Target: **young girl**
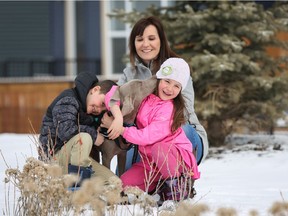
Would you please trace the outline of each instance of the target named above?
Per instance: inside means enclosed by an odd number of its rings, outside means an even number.
[[[123,127],[121,134],[127,141],[138,145],[141,157],[141,161],[133,164],[132,167],[121,176],[123,186],[136,186],[145,191],[149,192],[154,191],[160,179],[166,180],[165,183],[171,190],[165,192],[164,196],[168,199],[171,198],[171,191],[174,190],[183,176],[191,178],[195,180],[199,178],[200,174],[198,171],[197,162],[192,152],[192,146],[181,126],[186,122],[184,115],[185,103],[181,93],[186,86],[188,82],[190,75],[189,65],[181,58],[169,58],[161,65],[160,69],[156,74],[158,81],[154,93],[145,98],[141,104],[136,119],[136,123],[137,127]],[[175,191],[177,197],[178,191]]]

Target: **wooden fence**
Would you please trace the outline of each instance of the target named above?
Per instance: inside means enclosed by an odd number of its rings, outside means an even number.
[[[67,88],[70,88],[74,86],[73,80],[65,79],[54,78],[53,80],[33,80],[33,78],[28,79],[30,80],[15,81],[15,79],[7,80],[4,81],[0,79],[0,133],[39,133],[42,118],[47,108],[54,98],[62,91]]]

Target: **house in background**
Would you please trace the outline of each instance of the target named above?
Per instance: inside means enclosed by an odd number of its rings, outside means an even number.
[[[117,80],[126,66],[123,59],[128,52],[128,42],[131,26],[109,18],[108,14],[115,9],[122,9],[128,12],[134,10],[143,11],[152,4],[156,7],[174,6],[175,1],[165,0],[153,1],[123,0],[83,1],[68,0],[64,1],[0,1],[0,133],[6,132],[25,133],[38,133],[43,115],[51,102],[63,89],[73,87],[74,77],[79,73],[85,71],[91,71],[98,75],[100,79],[110,79]],[[261,1],[267,6],[272,2]]]
[[[175,5],[175,1],[161,0],[157,1],[119,0],[112,1],[108,0],[102,1],[84,1],[67,0],[65,1],[0,1],[0,79],[4,77],[26,77],[49,76],[74,76],[83,71],[94,71],[97,75],[101,75],[108,79],[113,79],[117,80],[125,67],[123,59],[128,50],[128,39],[131,29],[130,25],[122,23],[115,19],[110,19],[108,15],[115,9],[123,9],[128,12],[134,10],[139,11],[143,11],[152,4],[156,7],[162,7]],[[274,1],[256,1],[266,7],[270,7]]]
[[[173,4],[173,1],[132,1],[128,0],[120,1],[78,1],[68,0],[66,1],[0,1],[0,133],[6,132],[21,133],[39,133],[42,118],[48,106],[57,95],[63,90],[74,86],[74,77],[79,73],[85,71],[91,71],[98,75],[99,79],[108,79],[117,80],[126,66],[122,58],[129,52],[127,42],[131,29],[130,25],[123,24],[115,19],[110,19],[108,14],[116,8],[123,9],[128,12],[134,10],[143,11],[152,4],[156,6],[167,6]]]
[[[23,77],[56,76],[74,76],[83,71],[93,71],[98,75],[102,75],[106,78],[117,80],[126,65],[123,62],[123,58],[128,51],[128,46],[127,42],[130,33],[131,27],[120,22],[115,19],[110,19],[108,14],[116,8],[128,11],[136,10],[143,11],[152,4],[161,7],[173,4],[173,1],[132,1],[128,0],[120,1],[74,1],[69,0],[65,1],[0,1],[0,79],[4,77]]]

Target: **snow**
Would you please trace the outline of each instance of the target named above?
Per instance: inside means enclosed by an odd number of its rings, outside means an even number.
[[[250,210],[255,209],[262,215],[266,215],[273,202],[278,201],[282,201],[281,192],[287,200],[288,192],[288,169],[287,164],[288,160],[287,147],[287,135],[280,137],[278,141],[282,143],[286,142],[283,151],[272,150],[273,146],[269,146],[267,150],[262,151],[248,150],[244,150],[237,152],[227,151],[226,153],[222,153],[222,159],[213,158],[207,159],[203,165],[201,165],[202,174],[201,179],[196,183],[196,187],[198,194],[207,194],[200,201],[204,203],[208,203],[210,207],[232,207],[236,209],[240,215],[248,215]]]
[[[209,156],[199,167],[201,174],[200,180],[196,181],[195,186],[198,195],[192,201],[205,204],[209,206],[210,210],[206,215],[215,215],[216,210],[221,207],[231,207],[237,210],[238,215],[249,215],[249,211],[253,210],[257,210],[260,215],[269,215],[268,211],[274,202],[279,201],[283,201],[287,202],[288,198],[288,133],[281,133],[271,136],[263,134],[253,135],[235,135],[226,141],[230,144],[223,148],[211,148]],[[0,187],[0,209],[1,213],[5,207],[5,202],[4,179],[7,166],[14,168],[18,167],[21,169],[25,162],[25,159],[30,156],[37,157],[35,142],[36,135],[22,134],[0,134],[0,162],[0,176],[1,180]],[[112,167],[113,171],[116,164],[116,160],[112,160]],[[3,155],[4,161],[1,155]]]

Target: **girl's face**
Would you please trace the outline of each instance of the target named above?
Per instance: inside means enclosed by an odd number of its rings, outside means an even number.
[[[87,110],[87,114],[99,115],[100,114],[104,111],[106,110],[105,101],[105,95],[102,93],[100,93],[100,86],[96,86],[90,90],[87,96],[86,101]]]
[[[158,96],[163,100],[170,100],[175,98],[180,93],[181,89],[182,88],[180,83],[174,80],[170,79],[161,79],[158,86]]]
[[[142,36],[138,35],[135,39],[135,45],[136,51],[138,55],[142,60],[144,63],[148,64],[149,62],[157,57],[160,51],[161,42],[156,28],[154,25],[150,25],[145,28],[145,29]]]

